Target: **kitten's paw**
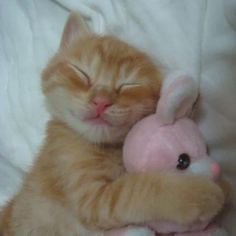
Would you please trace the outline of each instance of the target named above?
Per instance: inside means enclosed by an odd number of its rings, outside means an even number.
[[[168,189],[170,186],[166,189],[171,193],[166,200],[169,202],[169,210],[171,214],[168,216],[170,220],[174,221],[178,223],[187,224],[199,221],[202,221],[206,222],[211,220],[221,209],[224,203],[224,196],[223,192],[218,185],[209,179],[196,176],[184,176],[175,176],[175,181],[172,180],[172,189]]]

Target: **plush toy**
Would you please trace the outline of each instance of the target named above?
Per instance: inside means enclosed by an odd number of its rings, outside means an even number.
[[[145,118],[136,124],[129,133],[125,141],[123,152],[124,164],[128,172],[136,171],[168,171],[170,170],[180,172],[180,174],[186,174],[190,173],[204,175],[212,179],[213,181],[217,179],[220,173],[220,166],[207,155],[207,149],[203,139],[195,123],[190,118],[180,118],[186,115],[196,98],[196,86],[190,78],[185,77],[181,77],[163,88],[156,113]],[[185,226],[176,224],[172,222],[160,222],[155,221],[149,223],[143,227],[130,226],[122,229],[112,230],[106,236],[153,236],[157,235],[180,236],[198,236],[221,235],[227,235],[224,230],[217,226],[208,222],[203,222]]]
[[[182,118],[177,120],[172,124],[162,125],[162,121],[159,120],[157,115],[152,115],[137,123],[136,125],[127,136],[126,143],[124,147],[124,164],[128,171],[163,171],[168,170],[177,171],[181,174],[186,174],[190,173],[204,175],[214,180],[216,180],[221,172],[218,164],[209,158],[205,144],[201,135],[195,123],[191,120],[187,118]],[[209,222],[205,222],[188,226],[184,226],[176,224],[164,222],[154,222],[147,225],[156,232],[166,233],[177,232],[195,231],[198,230],[198,233],[188,233],[182,234],[176,233],[172,235],[178,236],[183,235],[194,236],[209,235],[208,232],[214,230],[213,226],[200,234],[199,230],[205,229]]]

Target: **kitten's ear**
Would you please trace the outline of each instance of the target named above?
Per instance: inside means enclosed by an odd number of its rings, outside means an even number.
[[[60,48],[63,48],[70,44],[70,43],[74,41],[74,40],[87,35],[90,34],[90,31],[88,26],[82,17],[78,13],[74,12],[71,12],[69,16],[65,25],[61,41],[60,46]]]
[[[167,124],[172,123],[177,119],[189,115],[195,102],[197,99],[199,92],[199,88],[198,84],[194,81],[192,77],[187,75],[178,75],[177,77],[173,76],[165,81],[161,93],[157,108],[157,114],[160,118],[163,123]]]

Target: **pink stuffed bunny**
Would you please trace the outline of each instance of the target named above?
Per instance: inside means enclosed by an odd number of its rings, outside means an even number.
[[[187,118],[183,118],[176,120],[173,124],[163,125],[162,121],[159,120],[156,114],[148,117],[137,123],[127,136],[126,142],[124,148],[124,162],[125,166],[129,172],[136,171],[163,171],[168,170],[177,171],[181,174],[195,174],[204,175],[215,180],[217,179],[220,173],[220,169],[217,163],[210,159],[207,153],[206,146],[200,133],[195,123],[191,120]],[[184,235],[188,236],[199,235],[209,235],[208,233],[200,234],[199,230],[205,229],[209,222],[204,222],[188,226],[184,226],[168,222],[152,222],[147,225],[156,232],[164,233],[194,231],[198,230],[198,233],[172,234],[176,236]],[[210,228],[206,231],[209,232]]]
[[[132,128],[126,138],[123,151],[124,164],[128,172],[147,171],[176,171],[182,174],[195,174],[204,175],[212,179],[213,181],[217,179],[220,173],[220,169],[217,163],[211,159],[207,154],[207,149],[203,139],[195,123],[188,118],[181,118],[189,111],[197,96],[197,87],[189,77],[181,77],[163,87],[157,110],[157,114],[150,115],[139,122]],[[164,222],[157,221],[148,223],[144,226],[131,226],[116,230],[112,230],[105,235],[108,236],[153,236],[157,235],[180,236],[198,236],[221,235],[227,235],[221,228],[207,222],[199,222],[192,225],[181,225],[170,222]]]

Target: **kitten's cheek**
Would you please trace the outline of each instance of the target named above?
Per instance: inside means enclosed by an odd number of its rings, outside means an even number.
[[[120,116],[108,114],[104,114],[104,119],[109,121],[109,122],[113,124],[114,127],[123,128],[121,127],[127,126],[128,118],[129,120],[128,116]]]
[[[83,121],[85,116],[86,115],[80,114],[83,113],[77,110],[69,109],[69,114],[75,119]]]

